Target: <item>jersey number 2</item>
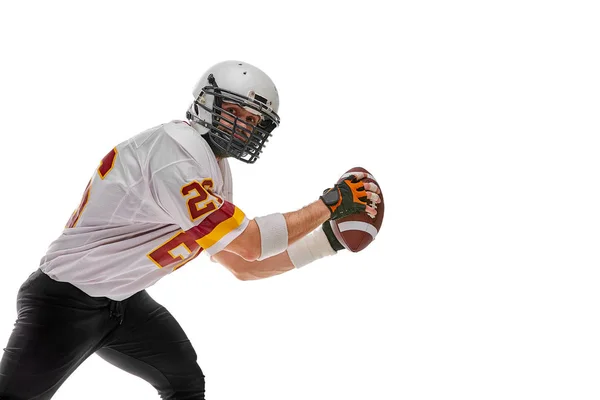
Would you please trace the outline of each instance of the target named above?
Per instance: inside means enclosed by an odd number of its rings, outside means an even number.
[[[197,194],[187,200],[187,206],[189,215],[192,221],[194,221],[204,215],[218,209],[213,198],[209,199],[209,194],[220,203],[224,201],[219,197],[214,195],[211,189],[213,188],[213,182],[209,177],[201,182],[195,181],[185,185],[181,189],[181,194],[185,197],[195,192]]]

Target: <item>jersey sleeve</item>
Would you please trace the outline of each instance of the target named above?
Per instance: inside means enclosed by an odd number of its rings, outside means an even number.
[[[154,200],[162,210],[170,216],[174,223],[181,227],[189,237],[201,246],[208,254],[213,255],[224,248],[245,230],[249,221],[243,212],[233,204],[213,192],[213,178],[206,176],[194,162],[181,162],[168,166],[153,174],[150,183],[150,189]]]

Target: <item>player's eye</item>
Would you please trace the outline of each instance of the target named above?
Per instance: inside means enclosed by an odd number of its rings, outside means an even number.
[[[257,121],[257,118],[255,117],[249,116],[246,118],[246,122],[248,122],[254,125],[256,125]]]
[[[228,108],[227,107],[226,111],[232,114],[236,115],[236,109],[232,107]]]

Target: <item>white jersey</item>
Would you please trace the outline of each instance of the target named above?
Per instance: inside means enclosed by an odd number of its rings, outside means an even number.
[[[117,146],[106,155],[88,184],[79,207],[73,214],[60,237],[54,241],[41,261],[40,269],[54,280],[70,283],[91,296],[109,298],[120,301],[154,284],[161,278],[179,268],[197,256],[204,250],[212,255],[221,250],[246,228],[248,221],[244,213],[232,204],[232,180],[227,159],[217,161],[207,142],[187,122],[173,121],[146,131]]]

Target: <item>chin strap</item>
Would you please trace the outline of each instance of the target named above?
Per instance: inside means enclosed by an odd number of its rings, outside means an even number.
[[[209,144],[209,146],[216,157],[221,158],[226,158],[230,156],[227,153],[215,144],[210,134],[209,135],[210,128],[205,126],[204,121],[203,121],[193,114],[188,110],[186,113],[186,118],[191,121],[207,129],[206,133],[200,134],[205,141]]]

